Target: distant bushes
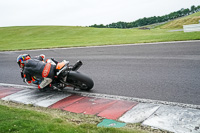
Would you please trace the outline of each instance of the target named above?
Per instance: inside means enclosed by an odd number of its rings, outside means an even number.
[[[175,12],[173,12],[167,15],[161,16],[155,16],[146,18],[146,17],[137,20],[132,22],[118,22],[106,25],[101,24],[99,25],[95,24],[88,27],[104,28],[131,28],[143,26],[152,24],[157,23],[159,23],[175,19],[181,17],[189,15],[200,11],[200,5],[196,7],[193,4],[189,10],[188,8],[186,9],[182,8],[182,9]]]

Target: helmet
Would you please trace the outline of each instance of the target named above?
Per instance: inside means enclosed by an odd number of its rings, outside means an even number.
[[[24,66],[24,61],[25,61],[30,59],[30,55],[28,54],[20,54],[17,58],[17,62],[20,68],[23,68]]]

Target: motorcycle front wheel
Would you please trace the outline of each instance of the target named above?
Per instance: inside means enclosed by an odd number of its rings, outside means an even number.
[[[94,85],[94,83],[92,79],[85,75],[77,71],[70,71],[68,74],[67,79],[67,83],[73,84],[72,85],[76,88],[78,88],[82,90],[88,91],[92,89]]]

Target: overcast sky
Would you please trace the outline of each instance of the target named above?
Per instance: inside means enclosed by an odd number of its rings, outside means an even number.
[[[38,25],[55,25],[78,26],[87,26],[95,24],[109,24],[113,22],[123,21],[128,22],[134,21],[140,18],[146,17],[157,16],[161,16],[169,13],[175,11],[179,10],[182,8],[189,8],[193,5],[200,5],[200,0],[0,0],[0,27],[7,26],[15,26]]]

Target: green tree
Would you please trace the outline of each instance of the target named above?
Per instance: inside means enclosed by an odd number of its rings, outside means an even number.
[[[195,5],[191,6],[191,13],[195,13],[195,6],[193,6]]]

